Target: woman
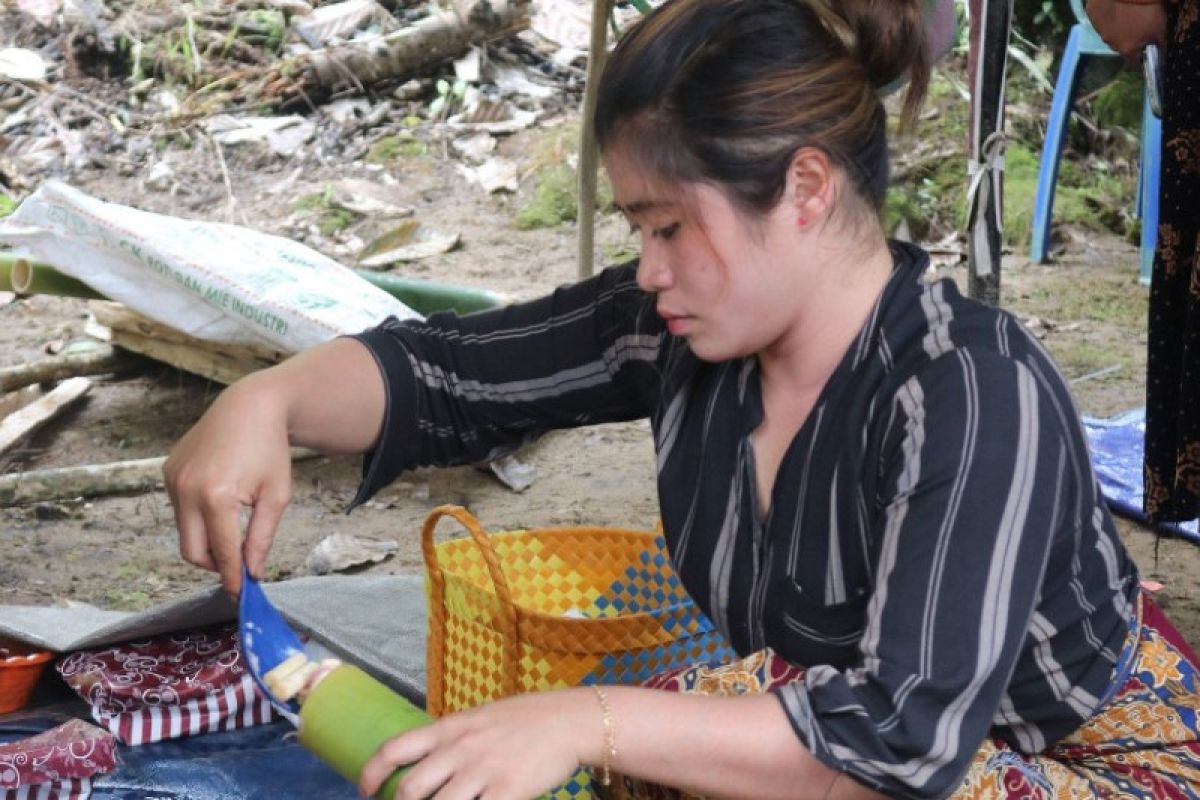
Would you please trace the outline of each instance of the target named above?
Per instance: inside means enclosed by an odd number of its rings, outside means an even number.
[[[1088,0],[1087,12],[1098,32],[1112,48],[1132,62],[1140,61],[1145,45],[1157,44],[1163,54],[1163,127],[1159,207],[1159,225],[1149,304],[1145,454],[1144,459],[1144,511],[1151,521],[1179,521],[1200,518],[1200,392],[1196,392],[1200,363],[1200,214],[1197,210],[1200,192],[1200,108],[1194,100],[1200,84],[1200,0],[1141,0]]]
[[[707,797],[994,797],[1023,783],[1087,797],[1111,777],[1125,797],[1169,787],[1185,797],[1200,780],[1194,733],[1195,671],[1139,593],[1137,573],[1118,540],[1092,475],[1083,436],[1065,384],[1040,346],[1008,314],[962,299],[949,281],[925,284],[926,256],[915,247],[885,241],[879,217],[887,182],[886,120],[876,90],[907,74],[911,120],[928,77],[919,1],[821,3],[814,0],[671,0],[628,32],[614,52],[600,86],[596,130],[618,206],[642,237],[641,259],[537,301],[460,319],[444,314],[418,324],[394,323],[319,348],[231,387],[177,447],[166,467],[185,558],[218,571],[234,590],[243,546],[236,521],[241,504],[253,506],[243,553],[258,572],[289,490],[287,443],[369,453],[359,503],[406,467],[479,461],[553,428],[649,416],[655,437],[662,518],[674,564],[692,596],[747,661],[726,668],[736,692],[769,684],[770,692],[711,698],[694,691],[714,682],[698,669],[659,681],[683,692],[623,686],[525,695],[448,717],[384,744],[363,771],[360,787],[371,793],[395,766],[419,761],[399,791],[402,798],[530,798],[555,785],[581,764],[627,776],[610,788],[646,796],[674,787]],[[1147,707],[1157,727],[1106,729],[1115,708]],[[1141,735],[1155,750],[1149,771],[1118,740]],[[1139,652],[1154,646],[1159,672]]]

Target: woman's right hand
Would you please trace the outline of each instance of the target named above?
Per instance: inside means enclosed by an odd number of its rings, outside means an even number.
[[[267,553],[291,493],[291,464],[286,409],[273,394],[270,381],[260,374],[244,379],[224,391],[191,430],[176,444],[163,466],[165,483],[173,505],[182,557],[192,564],[219,572],[224,586],[232,595],[240,590],[242,561],[244,557],[251,573],[261,577]],[[251,512],[243,545],[242,520],[245,509]]]

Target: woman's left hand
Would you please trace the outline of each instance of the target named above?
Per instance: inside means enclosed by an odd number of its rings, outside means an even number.
[[[603,738],[603,720],[595,700],[584,690],[566,690],[517,696],[441,718],[431,724],[386,741],[365,764],[358,785],[364,796],[372,796],[395,769],[411,763],[416,765],[403,777],[396,795],[397,800],[475,800],[529,800],[565,781],[586,760],[588,743],[598,748]]]

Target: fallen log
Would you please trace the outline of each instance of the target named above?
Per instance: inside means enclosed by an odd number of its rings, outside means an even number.
[[[0,507],[6,507],[116,494],[152,491],[162,487],[162,468],[166,457],[155,457],[144,459],[23,472],[0,476]],[[292,448],[292,460],[303,460],[321,455],[305,448]]]
[[[530,22],[530,0],[479,0],[468,4],[461,3],[458,10],[438,11],[405,28],[367,41],[347,43],[303,54],[284,60],[268,74],[263,87],[264,95],[285,101],[323,95],[347,87],[359,89],[389,79],[402,80],[460,55],[472,46],[507,37],[527,28]]]
[[[12,446],[34,432],[61,412],[83,397],[91,389],[91,381],[84,377],[76,377],[65,381],[47,394],[0,420],[0,453],[7,451]]]
[[[29,363],[0,368],[0,393],[8,393],[31,385],[56,382],[72,378],[110,373],[131,365],[129,357],[106,345],[98,345],[95,349],[83,352],[61,354]]]

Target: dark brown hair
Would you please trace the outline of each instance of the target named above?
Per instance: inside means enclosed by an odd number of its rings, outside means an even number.
[[[710,182],[724,189],[737,205],[751,211],[766,212],[780,200],[790,159],[802,146],[818,147],[848,174],[852,189],[877,212],[882,208],[888,181],[886,119],[880,96],[881,87],[906,77],[908,84],[904,113],[907,124],[914,120],[928,82],[929,62],[925,44],[922,0],[670,0],[630,27],[617,45],[605,69],[598,90],[595,131],[601,150],[616,144],[650,171],[671,182]]]

